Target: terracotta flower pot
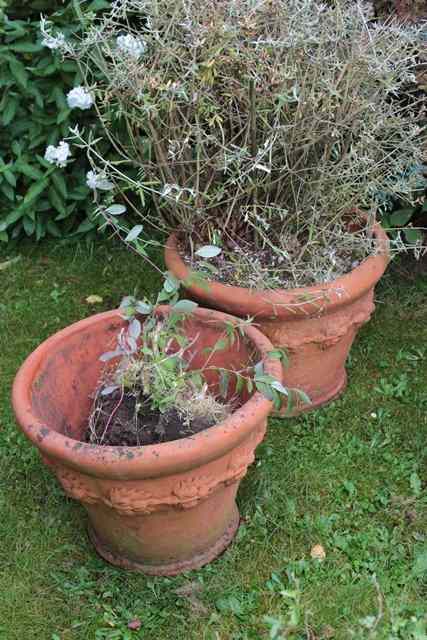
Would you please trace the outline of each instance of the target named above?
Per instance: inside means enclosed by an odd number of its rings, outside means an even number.
[[[98,446],[82,442],[92,401],[89,396],[95,389],[102,367],[99,356],[111,347],[124,323],[117,310],[96,315],[72,325],[49,338],[28,357],[16,376],[12,396],[14,410],[21,429],[39,450],[45,463],[51,467],[68,495],[80,501],[89,513],[89,534],[99,554],[115,565],[156,575],[172,575],[201,566],[217,557],[231,542],[240,523],[235,499],[238,486],[254,456],[254,449],[263,438],[272,403],[259,393],[242,399],[242,406],[223,422],[191,437],[171,442],[141,447]],[[266,356],[272,345],[256,328],[246,327],[246,339],[237,339],[229,349],[216,352],[210,360],[209,365],[242,368],[254,358],[263,360],[266,371],[281,380],[280,362]],[[186,334],[193,339],[191,367],[198,368],[208,356],[202,350],[215,344],[220,335],[224,335],[224,322],[237,320],[222,313],[198,308],[186,324]],[[214,386],[218,381],[211,371],[209,383]]]
[[[389,261],[389,247],[386,234],[379,225],[375,225],[374,232],[378,245],[378,254],[368,258],[350,272],[331,283],[301,288],[257,291],[210,281],[205,288],[193,284],[190,271],[178,253],[176,236],[172,235],[168,240],[165,251],[166,266],[174,276],[185,282],[190,296],[209,307],[219,309],[240,317],[253,316],[257,325],[276,347],[282,347],[288,350],[290,362],[283,375],[286,386],[303,390],[311,399],[310,409],[326,404],[341,393],[346,385],[345,362],[358,329],[364,323],[368,321],[374,309],[374,287],[384,272]],[[308,408],[299,406],[293,411],[295,415]]]

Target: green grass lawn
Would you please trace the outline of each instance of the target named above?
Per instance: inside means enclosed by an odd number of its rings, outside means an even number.
[[[271,420],[267,438],[257,451],[257,459],[240,488],[239,503],[244,522],[232,547],[212,565],[176,578],[150,578],[109,567],[97,557],[86,537],[84,510],[65,496],[35,450],[17,430],[10,405],[10,387],[19,364],[47,336],[75,320],[117,305],[122,297],[137,288],[139,296],[153,295],[160,278],[136,257],[121,248],[101,243],[90,252],[83,248],[48,245],[20,247],[21,260],[0,272],[0,463],[0,638],[6,640],[248,640],[289,638],[306,640],[366,638],[412,640],[427,640],[426,464],[425,460],[427,397],[427,282],[421,278],[408,282],[394,268],[377,289],[378,308],[372,321],[361,330],[349,362],[349,387],[343,397],[328,407],[296,420]],[[323,563],[309,557],[315,544],[322,545],[327,555]],[[139,631],[128,630],[127,623],[136,618],[142,622]],[[102,296],[103,302],[90,306],[85,300],[90,295]],[[11,257],[2,249],[0,262]]]

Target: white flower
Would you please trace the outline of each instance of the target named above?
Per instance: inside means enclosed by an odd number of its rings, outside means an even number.
[[[58,49],[62,49],[65,44],[65,38],[64,33],[58,32],[56,36],[49,34],[45,34],[41,43],[43,46],[47,47],[52,50]]]
[[[99,190],[105,190],[105,191],[113,189],[114,184],[106,178],[105,174],[101,172],[97,172],[91,170],[91,171],[87,172],[86,177],[86,183],[88,187],[94,190],[98,189]]]
[[[44,16],[41,16],[40,25],[40,30],[43,37],[41,44],[47,47],[52,50],[66,48],[66,44],[65,35],[61,32],[57,32],[57,34],[53,36],[51,24]]]
[[[82,86],[79,86],[72,89],[67,95],[67,101],[68,105],[71,109],[75,108],[79,108],[83,110],[89,109],[93,105],[94,101],[90,93]]]
[[[118,36],[116,41],[117,47],[120,51],[129,56],[137,59],[145,53],[147,46],[143,39],[137,38],[130,34]]]
[[[44,158],[50,163],[55,165],[59,167],[65,167],[67,164],[67,160],[71,153],[69,144],[65,141],[61,141],[57,147],[50,145],[46,149]]]

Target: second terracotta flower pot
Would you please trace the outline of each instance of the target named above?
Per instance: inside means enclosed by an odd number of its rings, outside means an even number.
[[[111,348],[124,322],[117,310],[96,315],[68,327],[44,342],[26,361],[16,376],[13,388],[13,404],[18,423],[25,434],[39,450],[44,461],[56,475],[67,494],[83,504],[89,515],[90,536],[99,554],[115,565],[156,575],[172,575],[201,566],[217,557],[231,542],[239,525],[239,515],[235,500],[238,486],[254,456],[255,448],[263,438],[272,403],[259,393],[241,398],[241,406],[225,421],[193,436],[172,442],[140,447],[101,446],[84,443],[83,438],[92,401],[90,395],[95,389],[102,367],[99,356]],[[267,355],[272,348],[271,342],[254,327],[245,327],[245,338],[240,337],[227,349],[208,355],[202,350],[213,346],[225,333],[225,322],[236,324],[236,319],[215,311],[197,309],[186,323],[186,333],[193,340],[190,367],[199,368],[209,356],[209,365],[241,370],[251,362],[262,360],[266,372],[281,380],[281,364]],[[218,383],[216,370],[205,377],[213,388]]]
[[[349,273],[330,283],[296,289],[256,291],[210,281],[203,287],[196,285],[189,269],[179,254],[177,238],[174,234],[168,240],[165,251],[165,259],[168,270],[178,279],[184,281],[189,294],[195,299],[212,308],[219,309],[241,317],[253,317],[256,324],[275,346],[285,348],[289,354],[289,367],[284,370],[284,381],[287,386],[303,390],[311,399],[312,405],[298,406],[293,410],[292,415],[324,405],[339,395],[346,386],[345,362],[359,327],[368,321],[374,309],[374,287],[384,272],[389,261],[389,248],[387,236],[379,225],[375,225],[374,232],[378,248],[376,255],[369,257]]]

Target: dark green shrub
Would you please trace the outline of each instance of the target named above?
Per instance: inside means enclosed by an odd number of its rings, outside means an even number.
[[[54,144],[69,135],[69,126],[95,126],[91,112],[71,112],[66,105],[66,93],[81,81],[75,62],[68,60],[64,62],[58,54],[40,44],[39,25],[40,12],[46,12],[54,24],[67,35],[76,32],[79,26],[71,3],[53,2],[46,0],[6,4],[4,0],[0,7],[0,197],[0,241],[4,242],[22,235],[33,236],[38,240],[46,236],[62,237],[89,232],[96,227],[91,218],[91,194],[85,183],[87,165],[83,155],[70,162],[65,170],[52,166],[43,159],[47,145]],[[96,0],[87,6],[94,11],[110,5],[104,0]]]

